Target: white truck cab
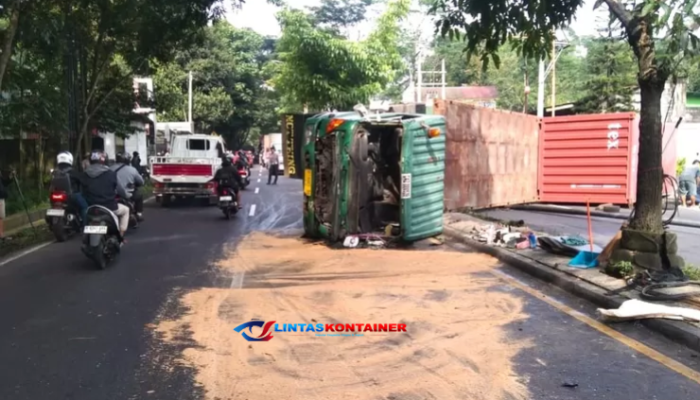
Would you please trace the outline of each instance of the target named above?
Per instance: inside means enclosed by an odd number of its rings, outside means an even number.
[[[171,151],[167,156],[151,157],[151,178],[154,182],[154,193],[158,202],[164,205],[169,203],[176,197],[208,198],[211,205],[217,202],[216,187],[212,180],[217,170],[221,165],[220,153],[226,151],[225,143],[220,136],[200,134],[185,133],[172,136]]]

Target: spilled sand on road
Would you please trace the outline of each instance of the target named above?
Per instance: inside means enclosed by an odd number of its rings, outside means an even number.
[[[186,332],[196,345],[187,347],[177,361],[194,368],[197,383],[205,388],[207,399],[365,399],[384,398],[396,400],[423,399],[458,399],[471,398],[483,400],[525,399],[529,396],[524,384],[513,371],[513,358],[531,343],[515,342],[507,337],[506,326],[525,318],[522,301],[506,291],[498,290],[503,284],[486,271],[495,266],[496,260],[484,254],[429,250],[333,250],[318,244],[308,244],[297,238],[279,237],[257,232],[248,236],[218,265],[223,273],[244,277],[242,288],[205,288],[188,292],[180,301],[189,311],[176,320],[158,320],[155,330],[163,342],[175,340]],[[408,333],[369,333],[356,337],[317,337],[312,333],[273,333],[274,338],[267,342],[247,342],[232,329],[250,319],[294,323],[406,323]]]

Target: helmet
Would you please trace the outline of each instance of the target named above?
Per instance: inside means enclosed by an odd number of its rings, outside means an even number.
[[[223,158],[222,162],[222,166],[226,167],[227,166],[231,166],[232,164],[232,157],[228,155],[227,155]]]
[[[74,159],[71,153],[67,151],[60,152],[57,156],[56,160],[57,164],[65,164],[72,165],[74,160]]]
[[[98,151],[93,151],[90,155],[90,163],[93,164],[99,163],[104,164],[106,161],[106,155],[104,152]]]
[[[126,163],[127,161],[127,157],[123,152],[122,154],[121,152],[116,154],[115,161],[118,163]]]

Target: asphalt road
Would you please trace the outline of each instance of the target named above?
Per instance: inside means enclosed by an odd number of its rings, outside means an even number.
[[[493,261],[487,269],[482,255],[458,253],[472,260],[450,272],[447,266],[431,281],[431,252],[398,255],[399,250],[312,250],[320,247],[279,248],[261,241],[242,250],[240,240],[247,233],[264,231],[271,237],[296,235],[301,225],[301,182],[282,178],[276,187],[258,183],[255,172],[253,184],[244,194],[245,210],[228,222],[216,207],[178,206],[164,209],[149,203],[144,224],[130,236],[118,263],[105,271],[97,271],[80,251],[78,240],[50,245],[0,267],[0,399],[35,400],[215,399],[212,394],[222,392],[212,381],[235,381],[229,394],[217,398],[263,400],[268,392],[282,399],[330,398],[311,394],[330,389],[336,399],[361,388],[355,398],[407,400],[424,399],[648,399],[671,400],[698,399],[700,377],[674,372],[667,363],[653,360],[648,350],[638,351],[575,317],[577,313],[594,316],[594,307]],[[370,377],[353,349],[331,357],[344,366],[340,371],[319,362],[320,349],[298,345],[293,337],[265,352],[273,361],[241,357],[242,363],[224,368],[232,354],[254,351],[224,323],[211,325],[212,335],[206,336],[206,319],[221,316],[222,307],[211,309],[206,301],[231,291],[238,281],[237,297],[250,303],[225,303],[229,313],[256,316],[256,301],[284,301],[278,312],[295,316],[285,322],[308,320],[333,304],[333,295],[343,294],[342,285],[354,285],[351,291],[368,291],[367,296],[352,295],[333,305],[336,318],[351,322],[372,322],[374,313],[387,307],[367,302],[368,308],[359,308],[359,300],[384,293],[383,301],[391,300],[387,313],[392,319],[409,321],[409,334],[399,341],[386,337],[376,349],[360,344],[365,357],[391,349],[398,359],[376,363]],[[614,326],[623,334],[688,366],[691,371],[700,371],[699,355],[652,333],[635,323]],[[245,279],[232,272],[256,253],[258,260],[275,260],[275,267],[251,269]],[[214,354],[222,360],[218,374],[197,356],[192,363],[180,362],[184,356]],[[275,362],[286,362],[287,381],[275,382],[260,372],[277,370]],[[237,246],[242,253],[227,270],[215,265]],[[376,276],[374,290],[361,275],[372,268],[393,274]],[[164,334],[163,320],[183,320],[175,335]],[[334,278],[311,276],[309,270],[338,269]],[[288,289],[292,279],[305,280],[310,290]],[[424,263],[404,276],[400,272],[411,267],[412,254]],[[341,271],[354,261],[357,275],[345,278]],[[473,307],[448,307],[447,301],[472,302]],[[439,363],[441,353],[464,355]],[[255,379],[258,385],[236,386],[240,381]],[[258,395],[239,398],[239,392],[255,390]],[[295,258],[307,260],[287,269],[277,265],[294,264]],[[501,278],[495,272],[508,274],[523,283]],[[499,321],[477,317],[477,307],[483,316],[502,317]],[[323,378],[305,375],[304,371],[317,371]],[[566,308],[557,307],[543,298],[553,299]],[[492,375],[501,370],[510,372],[498,378]],[[284,269],[284,276],[275,275],[274,269]],[[310,296],[305,307],[301,295]],[[233,326],[246,321],[236,317]],[[412,367],[421,374],[408,374]],[[456,251],[449,247],[436,252]],[[504,367],[493,362],[503,359]]]
[[[481,212],[485,215],[504,220],[523,220],[527,225],[536,230],[554,235],[579,235],[588,239],[588,226],[586,216],[582,215],[560,214],[547,212],[499,209]],[[697,245],[700,235],[700,229],[672,225],[669,230],[677,234],[679,246],[679,254],[689,263],[700,267],[700,249]],[[598,217],[592,217],[592,226],[594,242],[603,248],[617,232],[623,221],[617,219]],[[693,215],[698,211],[689,209],[681,210],[684,216]]]

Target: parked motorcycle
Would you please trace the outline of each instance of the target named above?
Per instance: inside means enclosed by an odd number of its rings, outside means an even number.
[[[64,242],[73,234],[79,232],[82,225],[81,217],[79,212],[69,205],[68,200],[68,196],[66,192],[58,191],[53,191],[50,196],[50,207],[46,212],[46,222],[50,228],[55,237],[58,242]]]
[[[218,205],[224,214],[226,219],[229,220],[233,214],[234,216],[238,211],[238,204],[235,198],[235,194],[227,188],[221,188]]]
[[[115,259],[121,251],[119,226],[117,217],[112,211],[105,207],[97,205],[88,207],[87,214],[87,221],[83,231],[82,252],[89,258],[94,261],[99,269],[105,269],[109,263]]]

